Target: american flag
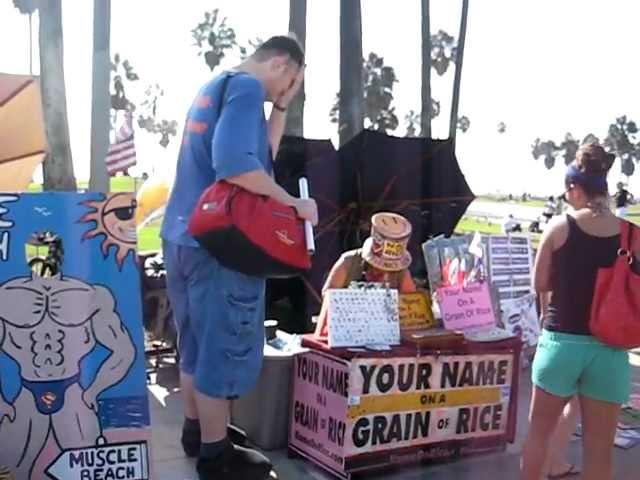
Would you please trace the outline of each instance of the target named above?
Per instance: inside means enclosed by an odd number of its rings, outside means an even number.
[[[109,175],[113,176],[118,172],[125,172],[130,168],[136,164],[136,155],[134,139],[134,132],[132,124],[132,114],[128,111],[122,119],[119,127],[116,131],[114,140],[110,145],[106,159],[107,170]]]

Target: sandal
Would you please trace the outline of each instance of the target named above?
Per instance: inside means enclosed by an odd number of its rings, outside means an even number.
[[[553,480],[561,479],[579,475],[581,474],[581,471],[576,467],[577,466],[572,464],[567,471],[557,474],[549,474],[547,477],[548,479]]]

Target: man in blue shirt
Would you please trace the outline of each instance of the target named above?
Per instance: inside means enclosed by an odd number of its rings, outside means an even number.
[[[304,54],[298,42],[291,37],[273,37],[258,48],[252,56],[234,70],[215,77],[200,90],[188,114],[173,187],[161,233],[167,273],[167,287],[179,334],[178,350],[181,356],[181,386],[185,409],[182,443],[188,456],[199,456],[197,469],[201,480],[258,480],[269,476],[271,463],[259,453],[233,444],[227,437],[230,400],[244,394],[255,385],[262,365],[265,280],[225,268],[197,244],[187,231],[189,219],[201,193],[215,181],[224,180],[257,194],[268,196],[295,208],[301,218],[317,224],[317,207],[315,201],[293,198],[272,179],[272,164],[284,130],[287,106],[299,90],[304,76]],[[264,118],[264,102],[274,103],[268,123]]]

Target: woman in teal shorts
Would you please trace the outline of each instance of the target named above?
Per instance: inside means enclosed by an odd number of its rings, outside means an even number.
[[[540,480],[544,474],[545,462],[550,452],[551,439],[563,410],[573,396],[579,399],[583,428],[583,480],[613,480],[612,450],[620,408],[628,399],[630,392],[630,369],[627,352],[609,347],[592,336],[589,329],[590,311],[598,269],[613,266],[620,245],[621,221],[610,211],[608,195],[607,174],[615,159],[596,143],[581,147],[566,173],[566,201],[574,208],[570,214],[557,220],[546,230],[537,256],[534,277],[535,288],[547,306],[544,312],[544,330],[539,342],[532,370],[533,389],[530,416],[530,427],[523,451],[522,474],[523,480]],[[640,258],[640,232],[634,238],[634,251]]]

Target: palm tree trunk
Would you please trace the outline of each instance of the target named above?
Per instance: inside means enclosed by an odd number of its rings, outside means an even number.
[[[455,146],[457,128],[460,93],[460,89],[462,72],[464,48],[466,39],[467,21],[468,14],[469,0],[463,0],[459,37],[458,41],[455,74],[450,122],[449,133],[449,137]]]
[[[90,190],[106,193],[109,189],[109,179],[105,162],[109,144],[110,116],[110,97],[109,92],[110,70],[110,30],[111,0],[94,0],[93,65],[92,110],[91,143]]]
[[[339,111],[339,127],[340,145],[343,145],[355,136],[363,129],[364,123],[363,65],[362,43],[361,0],[340,0],[340,7],[340,88]]]
[[[304,115],[305,87],[303,83],[298,93],[289,106],[286,123],[285,132],[288,135],[302,137],[304,128]],[[306,44],[306,28],[307,6],[307,0],[290,0],[289,23],[289,31],[295,34],[298,40],[304,49]]]
[[[28,15],[29,19],[29,71],[30,75],[33,75],[33,13],[29,13]]]
[[[422,95],[421,126],[421,137],[431,138],[431,117],[432,113],[431,109],[432,105],[431,100],[431,45],[430,22],[430,0],[421,0],[421,4],[422,16],[421,20],[422,28],[422,67],[421,71],[422,79],[422,85],[421,89]]]
[[[48,0],[39,3],[39,35],[42,100],[48,146],[48,153],[43,167],[44,175],[44,190],[51,190],[72,191],[77,189],[75,179],[70,146],[63,61],[63,39],[61,7],[61,0]]]

